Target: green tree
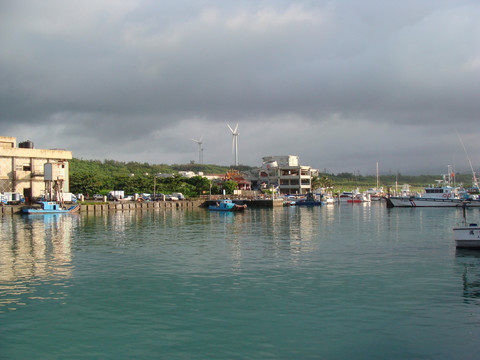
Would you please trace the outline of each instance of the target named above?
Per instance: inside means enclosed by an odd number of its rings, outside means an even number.
[[[324,175],[323,176],[317,179],[317,181],[318,183],[316,188],[320,187],[326,189],[335,187],[334,186],[334,184],[332,180],[327,177],[329,176]],[[312,186],[313,189],[313,184]],[[311,182],[313,183],[313,181]]]
[[[96,174],[88,172],[82,172],[75,175],[77,176],[70,177],[70,191],[74,193],[93,194],[98,192],[101,186],[101,180]]]
[[[217,195],[222,193],[222,190],[218,183],[213,183],[211,189],[211,194],[217,194]]]
[[[204,177],[200,176],[195,176],[193,177],[188,179],[187,182],[195,188],[196,195],[200,195],[204,193],[208,193],[210,190],[211,185],[211,181],[208,179]]]
[[[236,190],[238,187],[238,183],[232,180],[227,180],[229,181],[224,182],[222,186],[226,193],[227,194],[233,194],[234,190]]]
[[[321,187],[321,185],[320,178],[317,176],[313,176],[311,180],[311,187],[312,191],[314,191],[320,187]]]

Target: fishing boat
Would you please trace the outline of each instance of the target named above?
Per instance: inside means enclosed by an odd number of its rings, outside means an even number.
[[[248,205],[244,204],[243,205],[237,204],[235,204],[232,200],[228,199],[224,199],[219,201],[218,201],[213,205],[209,205],[209,210],[214,211],[242,211],[246,209]]]
[[[322,204],[321,199],[321,195],[317,195],[312,193],[308,193],[306,197],[303,199],[296,201],[295,204],[297,206],[321,206]]]
[[[466,206],[463,206],[463,222],[455,227],[453,229],[454,238],[455,242],[457,248],[474,249],[480,249],[480,226],[475,223],[467,223],[466,218],[465,211]]]
[[[67,208],[62,206],[58,203],[54,201],[40,201],[35,205],[30,207],[26,207],[22,208],[22,214],[40,214],[63,213],[70,213],[79,211],[80,207],[80,204],[75,204]]]

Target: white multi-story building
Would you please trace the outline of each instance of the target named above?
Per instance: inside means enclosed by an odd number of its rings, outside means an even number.
[[[57,181],[61,184],[63,192],[69,192],[69,165],[68,160],[72,159],[72,151],[58,150],[33,149],[33,142],[27,141],[21,143],[16,148],[16,138],[0,136],[0,192],[18,192],[27,198],[38,197],[44,195],[52,181]]]
[[[287,156],[268,156],[262,158],[263,162],[262,166],[258,172],[258,184],[262,187],[271,188],[272,186],[279,189],[281,194],[305,194],[312,191],[311,186],[312,176],[318,176],[319,171],[308,166],[303,165],[299,165],[299,156],[289,155]]]

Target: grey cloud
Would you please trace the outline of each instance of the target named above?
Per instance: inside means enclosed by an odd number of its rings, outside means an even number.
[[[474,129],[480,109],[476,98],[479,91],[480,54],[478,50],[480,6],[468,1],[426,1],[304,2],[278,1],[230,3],[215,1],[162,3],[145,1],[104,3],[88,1],[81,7],[71,3],[33,5],[29,0],[3,5],[0,17],[0,41],[3,45],[0,61],[0,127],[4,135],[35,138],[41,136],[39,143],[53,141],[62,143],[79,157],[132,159],[137,161],[186,162],[197,158],[196,145],[187,140],[205,133],[205,162],[232,164],[230,135],[226,123],[240,123],[240,162],[256,165],[264,155],[294,153],[320,169],[370,169],[376,152],[393,168],[414,169],[443,166],[441,156],[451,157],[441,143],[452,139],[443,135],[459,132],[470,142],[478,133]],[[49,139],[45,128],[54,128],[59,139]],[[438,154],[429,159],[411,155],[415,152]],[[391,134],[391,140],[376,141]]]

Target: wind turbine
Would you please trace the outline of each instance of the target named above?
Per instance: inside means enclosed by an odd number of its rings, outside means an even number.
[[[193,141],[197,143],[199,147],[199,164],[203,164],[203,144],[202,140],[203,136],[201,136],[199,140],[191,139],[191,141]]]
[[[237,132],[238,128],[238,124],[237,122],[235,129],[234,131],[227,123],[227,125],[228,127],[232,133],[233,137],[232,148],[232,152],[234,152],[234,153],[235,166],[238,166],[238,137],[239,133]]]

